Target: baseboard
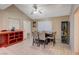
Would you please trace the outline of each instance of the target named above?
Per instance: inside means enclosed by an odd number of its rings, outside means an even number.
[[[75,52],[75,55],[79,55],[79,52]]]

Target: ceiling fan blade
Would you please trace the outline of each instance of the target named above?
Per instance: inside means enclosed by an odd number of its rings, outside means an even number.
[[[43,14],[41,13],[43,12],[39,11],[40,14]]]
[[[31,12],[31,16],[33,13],[34,12]]]
[[[38,7],[37,4],[34,4],[33,7],[34,9],[32,13],[31,11],[31,14],[35,13],[39,13],[42,14],[42,13],[39,9],[38,11]]]
[[[37,5],[35,3],[33,6],[34,9],[37,9]]]

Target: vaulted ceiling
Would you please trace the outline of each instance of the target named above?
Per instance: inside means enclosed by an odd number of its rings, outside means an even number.
[[[38,8],[42,13],[40,14],[41,13],[31,14],[31,13],[33,10],[33,4],[16,4],[15,6],[28,16],[33,19],[38,19],[43,18],[52,17],[65,16],[70,15],[71,11],[72,5],[68,4],[37,4]],[[0,4],[0,9],[5,9],[11,5],[9,4]]]
[[[0,4],[0,8],[1,10],[5,9],[10,6],[12,5],[10,4]]]

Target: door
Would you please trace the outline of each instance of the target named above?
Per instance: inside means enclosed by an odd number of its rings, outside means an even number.
[[[30,39],[31,35],[31,22],[29,21],[25,21],[24,19],[23,23],[23,27],[24,33],[24,39]]]

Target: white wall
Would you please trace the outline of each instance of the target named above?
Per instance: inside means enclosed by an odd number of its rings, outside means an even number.
[[[0,30],[5,30],[3,29],[10,30],[11,30],[12,26],[16,27],[16,29],[26,30],[28,31],[23,33],[31,32],[31,29],[29,32],[29,28],[28,30],[30,24],[28,25],[26,24],[25,27],[26,25],[26,29],[23,28],[23,21],[25,21],[26,23],[30,22],[31,22],[31,20],[28,16],[23,13],[13,5],[4,10],[0,10]],[[29,22],[27,22],[27,21],[28,21]],[[31,26],[30,25],[30,27],[31,27]],[[27,38],[27,35],[26,36]]]
[[[19,22],[17,18],[17,20],[13,19],[9,19],[8,21],[7,19],[8,23],[7,25],[9,30],[13,28],[11,27],[15,27],[16,29],[20,29],[20,22]]]
[[[70,42],[71,48],[74,53],[78,52],[78,47],[79,45],[77,44],[78,40],[77,42],[79,30],[78,25],[78,21],[79,23],[78,19],[79,18],[74,16],[76,16],[75,13],[75,12],[79,6],[79,5],[73,5],[71,12],[72,10],[72,12],[70,16]]]
[[[74,49],[76,53],[79,52],[79,8],[78,11],[75,13],[74,18],[74,32],[75,30],[74,35],[75,35],[74,40],[75,38],[74,43],[74,48],[76,49]]]
[[[70,18],[69,16],[70,22],[70,42],[71,50],[74,52],[76,52],[75,44],[76,36],[75,32],[76,30],[75,29],[76,25],[75,27],[75,22],[74,15],[75,17],[75,12],[79,6],[79,5],[73,5],[72,8]]]
[[[74,13],[74,52],[79,54],[79,6]]]

